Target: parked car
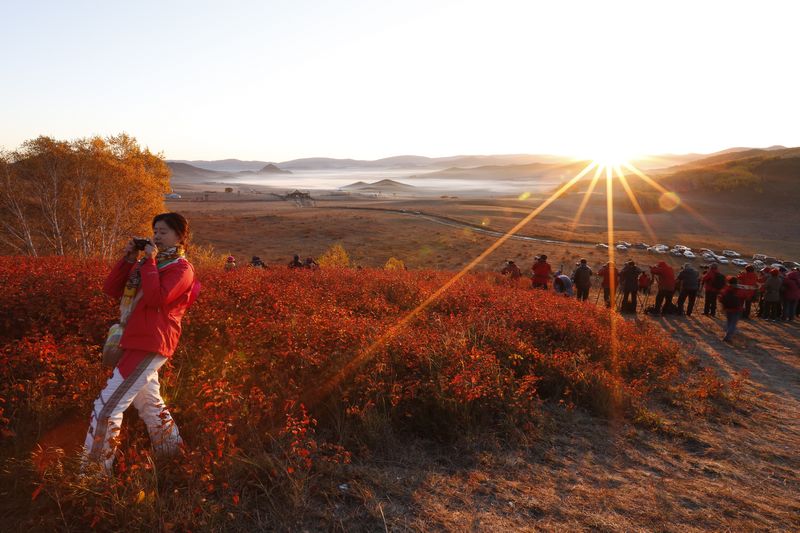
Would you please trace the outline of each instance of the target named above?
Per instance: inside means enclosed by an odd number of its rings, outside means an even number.
[[[740,255],[738,252],[731,250],[723,250],[721,255],[728,257],[740,257]]]
[[[608,249],[608,245],[603,243],[597,243],[595,246],[595,248],[602,249]]]
[[[685,250],[681,249],[673,249],[669,252],[674,256],[683,256]]]
[[[717,261],[721,264],[725,265],[730,263],[729,259],[724,257],[717,256]]]
[[[624,246],[627,248],[631,247],[632,246],[631,243],[624,241],[619,241],[615,244],[618,246]]]
[[[704,254],[707,253],[714,254],[714,251],[706,248],[701,248],[700,247],[699,252]]]
[[[755,269],[760,270],[764,268],[765,267],[765,263],[763,261],[759,260],[756,260],[752,262]]]
[[[626,252],[628,251],[628,247],[622,244],[618,244],[615,248],[619,251],[622,252]]]
[[[691,250],[687,250],[683,252],[684,257],[689,258],[687,259],[693,260],[697,257],[696,256]]]
[[[762,261],[766,260],[767,256],[763,254],[755,254],[751,257],[754,261],[759,260],[757,261]]]
[[[737,258],[731,260],[731,263],[735,265],[744,267],[748,265],[748,262],[744,260]]]
[[[793,261],[785,261],[783,262],[784,266],[785,266],[789,268],[800,268],[800,263]]]
[[[645,250],[649,248],[649,245],[643,242],[639,242],[632,245],[631,248]]]

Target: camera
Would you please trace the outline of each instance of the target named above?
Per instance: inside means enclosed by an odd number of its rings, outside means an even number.
[[[147,238],[133,238],[134,245],[136,250],[140,250],[141,251],[145,249],[145,246],[149,244],[152,245],[152,242]]]

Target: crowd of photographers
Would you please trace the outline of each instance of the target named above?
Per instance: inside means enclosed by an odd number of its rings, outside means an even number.
[[[620,270],[612,261],[602,265],[595,274],[585,260],[581,258],[570,275],[560,270],[554,272],[545,255],[539,255],[529,270],[533,288],[547,290],[551,279],[554,292],[586,301],[594,279],[598,279],[605,305],[610,308],[613,304],[621,313],[636,313],[640,308],[645,314],[692,316],[698,296],[704,300],[702,315],[716,317],[718,312],[726,318],[725,341],[730,341],[739,319],[749,319],[754,316],[770,321],[793,321],[798,315],[798,301],[800,297],[800,271],[767,267],[757,271],[753,265],[748,265],[738,275],[726,276],[720,272],[717,263],[702,267],[699,271],[688,262],[677,272],[664,260],[642,270],[633,260],[628,260]],[[522,278],[522,270],[512,261],[507,259],[501,273],[514,280]],[[655,293],[654,300],[649,306],[651,291]],[[599,290],[596,299],[597,303],[601,294]],[[672,302],[677,294],[677,303]]]

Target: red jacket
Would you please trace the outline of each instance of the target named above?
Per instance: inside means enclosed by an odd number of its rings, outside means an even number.
[[[713,287],[713,282],[719,272],[720,271],[711,269],[702,277],[703,286],[706,292],[719,292],[720,290]]]
[[[743,294],[747,291],[737,288],[733,288],[732,286],[728,285],[721,290],[718,296],[721,303],[725,294],[732,290],[736,291],[735,293],[739,299],[739,305],[735,308],[724,308],[724,312],[740,312],[743,310],[744,306],[745,295]]]
[[[758,276],[756,272],[751,272],[743,271],[737,276],[739,288],[745,296],[746,300],[752,298],[755,294],[758,288]]]
[[[598,276],[602,277],[602,287],[606,288],[610,288],[612,276],[615,281],[616,285],[614,286],[618,286],[618,281],[617,283],[619,273],[617,267],[609,267],[609,265],[604,265],[598,272]]]
[[[676,282],[674,271],[667,263],[660,261],[655,267],[651,267],[651,272],[653,275],[658,277],[659,290],[675,290]]]
[[[176,348],[181,332],[181,320],[186,311],[196,297],[199,287],[195,280],[194,269],[187,260],[181,259],[158,270],[154,259],[147,259],[141,267],[141,298],[130,315],[120,342],[121,348],[146,351],[170,357]],[[113,267],[104,284],[104,292],[116,299],[121,298],[127,280],[134,265],[123,258]]]
[[[550,279],[550,274],[552,270],[550,264],[546,262],[536,261],[531,268],[533,274],[532,283],[535,284],[547,284]]]
[[[784,278],[783,284],[785,292],[783,293],[784,299],[791,301],[800,299],[800,273],[793,271]]]

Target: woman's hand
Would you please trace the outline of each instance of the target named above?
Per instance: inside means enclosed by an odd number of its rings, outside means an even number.
[[[124,256],[127,262],[135,262],[138,257],[138,253],[135,244],[132,238],[126,245],[123,250]]]
[[[146,258],[151,259],[149,258],[155,259],[156,256],[158,252],[157,248],[154,244],[150,243],[145,246],[144,250],[145,256]]]

